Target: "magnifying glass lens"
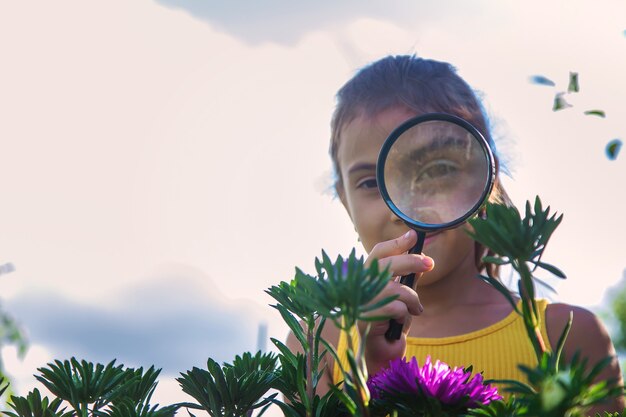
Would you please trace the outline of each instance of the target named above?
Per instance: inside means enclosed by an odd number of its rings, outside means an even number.
[[[465,218],[476,210],[478,204],[482,202],[490,181],[490,161],[479,138],[458,124],[443,120],[431,120],[416,124],[403,132],[393,143],[389,149],[384,166],[384,181],[389,198],[395,206],[404,216],[427,228],[450,224]]]

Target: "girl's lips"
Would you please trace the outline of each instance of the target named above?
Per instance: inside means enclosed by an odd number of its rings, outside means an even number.
[[[427,244],[431,241],[437,236],[443,232],[441,231],[436,232],[428,233],[425,238],[424,244],[426,245]]]

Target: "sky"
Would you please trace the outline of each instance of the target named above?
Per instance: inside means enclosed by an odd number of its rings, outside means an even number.
[[[329,125],[336,90],[362,66],[385,55],[411,53],[452,63],[483,100],[501,156],[511,174],[503,180],[516,205],[538,196],[565,217],[543,258],[564,270],[569,279],[555,283],[559,293],[552,298],[599,311],[626,269],[625,206],[626,153],[607,160],[604,147],[613,138],[625,138],[626,58],[626,4],[620,1],[393,1],[295,2],[289,1],[111,0],[104,2],[67,0],[0,2],[0,232],[0,264],[11,263],[16,271],[1,276],[0,305],[20,322],[32,345],[22,361],[9,346],[1,354],[20,394],[36,386],[31,374],[51,360],[75,356],[105,363],[114,358],[128,366],[156,366],[163,369],[157,399],[164,403],[186,399],[172,378],[211,357],[219,361],[231,361],[235,354],[256,350],[258,328],[266,325],[269,336],[284,339],[286,331],[264,290],[293,276],[295,266],[311,272],[322,248],[332,255],[348,253],[354,247],[363,254],[348,216],[329,190],[333,177],[328,152]],[[565,96],[572,107],[552,112],[554,94],[566,90],[570,71],[579,72],[580,93]],[[554,80],[555,86],[536,85],[528,81],[535,74]],[[604,109],[607,118],[584,115],[590,109]]]

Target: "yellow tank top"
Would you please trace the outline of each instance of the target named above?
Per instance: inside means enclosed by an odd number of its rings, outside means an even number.
[[[408,337],[406,358],[416,357],[419,365],[423,364],[429,354],[434,362],[437,358],[452,367],[466,367],[473,364],[473,373],[483,372],[484,379],[511,379],[527,383],[525,375],[518,369],[517,365],[522,364],[532,367],[537,366],[537,359],[524,327],[523,318],[513,310],[509,315],[499,322],[482,329],[461,335],[439,338],[422,338]],[[349,369],[346,352],[347,348],[347,332],[341,332],[337,348],[341,363],[345,369]],[[545,312],[548,300],[536,300],[541,318],[541,333],[546,345],[547,349],[551,349],[545,326]],[[335,363],[332,380],[336,383],[343,380],[339,365]],[[359,335],[356,328],[349,333],[353,339],[353,346],[358,346]]]

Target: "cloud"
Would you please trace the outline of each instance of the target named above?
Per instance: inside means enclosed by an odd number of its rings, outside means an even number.
[[[32,342],[46,347],[56,359],[66,359],[72,356],[96,362],[107,363],[115,358],[126,366],[155,366],[163,369],[164,373],[177,374],[194,366],[205,367],[208,356],[220,362],[232,360],[236,354],[254,350],[260,315],[249,302],[245,304],[225,301],[216,291],[209,291],[197,282],[199,272],[195,272],[189,268],[171,268],[168,272],[152,278],[147,282],[129,289],[121,296],[108,296],[110,307],[94,306],[77,302],[57,293],[32,292],[12,299],[7,305],[26,329]]]
[[[209,23],[219,29],[252,44],[271,42],[290,45],[295,43],[306,33],[344,24],[357,18],[373,18],[392,21],[407,26],[427,21],[431,23],[444,17],[448,18],[461,15],[469,19],[481,12],[481,1],[467,2],[459,0],[447,2],[444,8],[435,2],[417,2],[410,0],[396,0],[392,2],[383,2],[352,0],[338,2],[330,0],[322,0],[314,2],[294,2],[287,0],[272,0],[261,2],[246,0],[221,1],[211,0],[204,1],[192,0],[156,0],[157,3],[169,8],[185,10],[193,16]]]

